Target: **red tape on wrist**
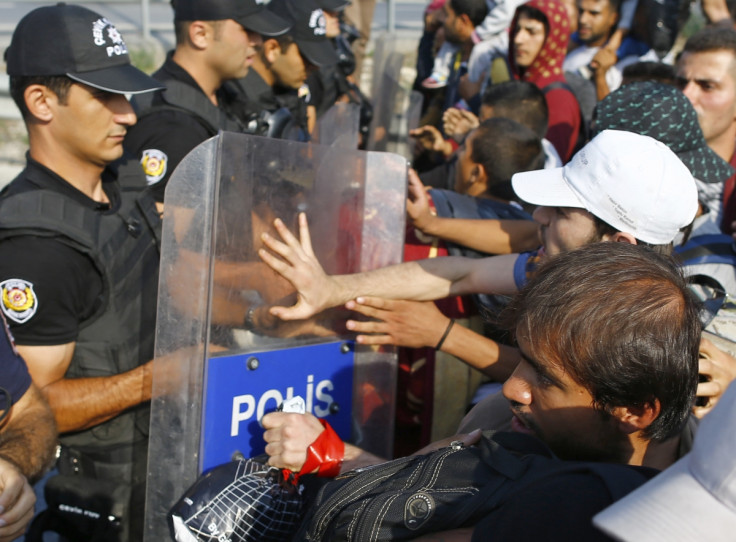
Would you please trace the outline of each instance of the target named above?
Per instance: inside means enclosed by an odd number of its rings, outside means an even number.
[[[345,448],[344,443],[329,424],[325,420],[319,419],[320,422],[325,429],[309,447],[307,451],[307,458],[300,471],[295,476],[297,480],[302,475],[310,473],[316,469],[318,469],[317,475],[321,477],[334,477],[338,475],[344,458],[344,452]]]

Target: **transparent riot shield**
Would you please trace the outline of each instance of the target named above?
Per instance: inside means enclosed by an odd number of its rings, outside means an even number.
[[[399,106],[399,112],[393,116],[392,130],[396,135],[394,144],[389,143],[387,150],[404,156],[408,159],[411,159],[412,155],[411,143],[409,134],[410,130],[418,127],[420,119],[423,100],[422,94],[416,91],[408,91],[404,90],[403,98],[405,106]]]
[[[374,113],[366,148],[370,150],[392,152],[411,158],[411,149],[409,143],[409,130],[418,125],[422,102],[421,94],[409,90],[408,84],[402,81],[402,68],[407,56],[396,50],[396,40],[387,39],[377,42],[374,64],[372,87],[372,101],[374,105]]]
[[[315,252],[328,273],[351,273],[399,262],[402,258],[406,188],[406,161],[400,156],[221,132],[192,151],[175,170],[166,191],[154,370],[145,542],[169,540],[166,512],[204,470],[238,456],[256,456],[265,448],[258,419],[288,397],[302,396],[311,412],[328,420],[341,437],[377,454],[390,457],[393,432],[396,361],[394,351],[356,346],[344,329],[348,311],[336,308],[303,322],[282,322],[268,317],[268,305],[294,303],[293,288],[261,262],[257,255],[262,232],[277,235],[271,224],[279,216],[294,232],[298,212],[307,213]]]
[[[321,145],[334,146],[349,150],[354,150],[358,148],[359,140],[360,106],[352,103],[336,103],[318,119],[312,137],[312,141]]]
[[[401,70],[405,55],[393,51],[384,62],[383,72],[378,75],[377,86],[374,82],[375,95],[373,95],[374,113],[370,129],[367,146],[368,150],[383,151],[388,151],[391,143],[396,141],[396,135],[393,129],[395,115],[400,112],[404,102],[405,93],[400,84]]]

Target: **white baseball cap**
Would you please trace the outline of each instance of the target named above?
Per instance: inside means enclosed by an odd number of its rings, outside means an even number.
[[[638,240],[652,244],[666,244],[672,241],[680,229],[690,224],[695,217],[698,207],[697,187],[690,171],[666,145],[650,137],[624,131],[606,130],[595,137],[562,168],[548,169],[514,174],[512,184],[517,195],[524,201],[541,206],[583,208],[619,231],[632,234]]]
[[[732,542],[736,537],[736,454],[733,447],[736,442],[736,384],[731,384],[712,411],[705,416],[698,429],[691,452],[632,493],[595,516],[593,521],[600,528],[617,539],[628,542],[690,542],[696,540],[712,542]]]

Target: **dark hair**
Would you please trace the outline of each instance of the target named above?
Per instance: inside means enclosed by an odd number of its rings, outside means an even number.
[[[531,129],[541,138],[545,136],[548,126],[548,107],[543,93],[535,84],[525,81],[508,81],[487,86],[482,98],[482,104],[493,108],[493,117],[504,117],[515,121]]]
[[[610,225],[591,213],[593,218],[596,235],[596,241],[601,241],[605,235],[611,236],[620,230]],[[670,256],[673,251],[673,242],[657,245],[649,243],[636,239],[638,245],[647,247],[658,254],[665,256]]]
[[[488,14],[488,8],[486,0],[449,0],[450,6],[456,15],[467,15],[472,24],[477,27],[481,24]]]
[[[544,24],[545,30],[545,39],[549,35],[550,29],[549,21],[545,13],[535,7],[525,4],[520,5],[515,12],[515,23],[523,15],[530,19],[538,21]],[[514,35],[510,37],[513,39]]]
[[[174,29],[176,44],[179,45],[187,43],[189,28],[193,21],[186,21],[174,20]],[[222,31],[225,20],[221,19],[219,20],[204,21],[211,24],[213,28],[214,39],[219,40],[222,34]]]
[[[642,433],[648,439],[662,441],[678,435],[688,418],[698,382],[698,353],[701,330],[697,304],[689,292],[685,280],[673,259],[655,253],[648,248],[626,243],[596,243],[556,256],[539,268],[537,273],[508,306],[506,320],[512,330],[529,342],[532,356],[548,358],[557,363],[577,382],[591,393],[595,408],[610,414],[617,407],[640,407],[658,400],[661,408],[659,416]]]
[[[722,50],[729,50],[736,58],[736,29],[729,27],[725,27],[717,25],[706,27],[692,35],[685,43],[682,53],[691,53],[708,52]]]
[[[623,0],[608,0],[609,5],[612,11],[614,11],[617,13],[619,13],[622,1]]]
[[[22,115],[23,119],[29,119],[30,113],[25,102],[24,94],[26,89],[30,86],[36,84],[43,85],[56,94],[60,104],[66,105],[68,93],[73,81],[68,77],[64,75],[58,76],[10,76],[9,87],[11,96]]]
[[[516,198],[510,185],[511,177],[516,173],[538,169],[540,155],[543,161],[543,151],[540,138],[530,129],[523,125],[510,119],[499,117],[483,121],[475,131],[472,142],[472,161],[483,166],[488,176],[489,193],[512,200]],[[503,189],[507,184],[510,195]],[[494,188],[500,189],[503,193],[498,193]]]
[[[292,43],[296,43],[292,35],[287,33],[288,34],[284,34],[274,37],[274,38],[279,44],[282,54],[286,53]]]
[[[264,44],[270,40],[274,40],[278,43],[281,53],[285,54],[289,48],[295,41],[293,37],[289,34],[284,34],[275,37],[271,37],[264,39],[262,44],[257,47],[257,51],[260,58],[264,65],[270,69],[271,62],[266,58]],[[306,63],[306,58],[303,57],[305,61]]]
[[[645,82],[650,81],[664,84],[675,85],[677,81],[675,69],[672,65],[651,61],[643,61],[628,65],[623,70],[623,85],[635,82]]]

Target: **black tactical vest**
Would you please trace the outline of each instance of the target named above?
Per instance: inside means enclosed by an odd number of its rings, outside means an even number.
[[[106,214],[96,212],[57,192],[43,189],[24,192],[0,199],[0,240],[23,235],[53,237],[90,257],[102,277],[103,289],[98,310],[87,320],[81,323],[72,360],[65,378],[109,376],[126,372],[152,359],[154,347],[160,244],[161,221],[152,198],[143,188],[140,164],[133,159],[119,167],[118,176],[121,192],[121,202],[117,212]],[[61,435],[62,443],[86,453],[93,459],[105,462],[128,463],[132,453],[132,445],[147,440],[150,406],[145,403],[91,429]]]
[[[131,101],[140,119],[162,110],[170,110],[181,111],[188,114],[197,120],[208,132],[210,136],[216,135],[219,130],[235,132],[250,132],[247,128],[227,112],[211,103],[209,99],[199,90],[187,84],[175,79],[166,79],[161,82],[166,83],[166,90],[153,93],[145,93],[134,96]]]

